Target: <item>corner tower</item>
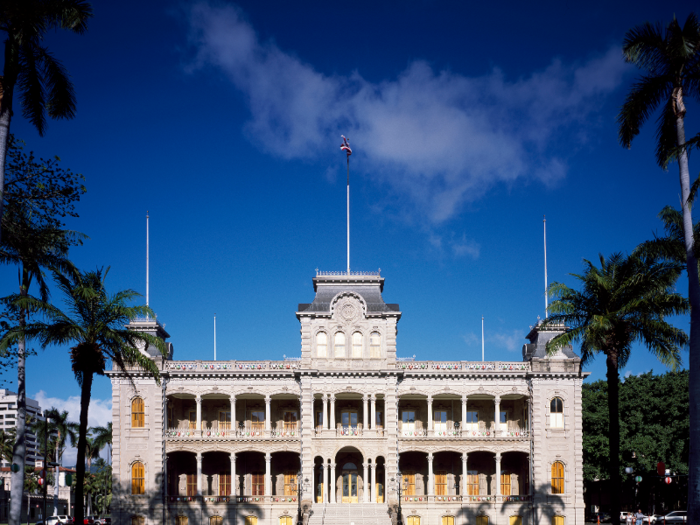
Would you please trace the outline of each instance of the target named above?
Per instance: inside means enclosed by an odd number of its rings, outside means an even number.
[[[384,281],[379,272],[317,272],[313,280],[315,297],[312,303],[300,304],[296,314],[301,324],[301,346],[302,368],[360,370],[396,368],[396,346],[397,324],[401,316],[398,304],[385,303],[382,296]]]

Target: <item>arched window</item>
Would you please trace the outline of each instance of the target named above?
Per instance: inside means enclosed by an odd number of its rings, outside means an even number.
[[[143,428],[145,424],[144,411],[144,403],[143,399],[139,397],[135,397],[132,401],[131,407],[132,419],[132,428]]]
[[[370,358],[381,358],[381,340],[379,332],[372,332],[370,335]]]
[[[360,332],[354,332],[352,339],[352,358],[362,358],[362,349],[363,337]]]
[[[407,525],[420,525],[420,517],[418,516],[409,516],[407,520]]]
[[[442,525],[454,525],[454,516],[443,516],[442,519]]]
[[[145,486],[144,467],[143,463],[139,462],[135,462],[132,466],[132,495],[138,495],[145,494]]]
[[[564,494],[564,466],[562,462],[557,461],[552,464],[551,473],[551,482],[552,494]]]
[[[258,518],[255,516],[246,516],[245,519],[245,525],[257,525],[258,521]]]
[[[143,525],[145,524],[145,520],[144,516],[140,516],[136,515],[131,517],[131,525]]]
[[[336,332],[334,340],[334,353],[335,357],[345,357],[345,334],[342,332]]]
[[[279,519],[279,525],[293,525],[293,520],[291,516],[281,516]]]
[[[317,357],[327,357],[327,334],[324,332],[319,332],[316,337],[316,349]]]
[[[522,516],[516,515],[509,517],[509,525],[522,525]]]
[[[550,428],[564,428],[563,407],[563,403],[562,399],[558,397],[554,397],[550,403]]]
[[[476,525],[487,525],[489,524],[489,520],[488,516],[484,515],[481,515],[476,517]]]
[[[175,521],[176,525],[188,525],[188,517],[183,515],[177,515]]]
[[[223,523],[223,518],[220,516],[211,516],[209,519],[209,525],[222,525]]]
[[[552,525],[564,525],[564,516],[553,516],[552,519]]]

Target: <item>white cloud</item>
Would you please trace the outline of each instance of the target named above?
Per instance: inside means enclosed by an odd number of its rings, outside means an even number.
[[[323,74],[293,54],[261,40],[236,6],[215,7],[205,2],[193,6],[190,13],[191,41],[197,53],[188,70],[192,72],[209,65],[219,69],[246,98],[252,115],[245,128],[250,138],[263,149],[284,159],[308,159],[339,152],[340,134],[348,135],[364,173],[387,185],[403,201],[406,197],[429,222],[437,225],[453,217],[465,203],[478,199],[496,184],[510,184],[517,180],[534,179],[550,185],[566,175],[568,152],[586,141],[585,120],[599,108],[603,99],[619,85],[626,68],[618,48],[579,64],[567,64],[555,59],[547,68],[518,79],[510,79],[498,68],[485,75],[470,77],[446,70],[436,71],[425,61],[413,61],[398,77],[373,84],[356,72],[347,76]],[[464,247],[459,249],[473,256],[474,251]]]
[[[67,411],[69,415],[69,420],[78,423],[80,414],[80,396],[71,396],[66,399],[52,397],[48,397],[44,391],[41,390],[32,397],[39,403],[43,411],[53,408],[63,411]],[[88,427],[105,426],[112,420],[112,403],[111,399],[103,400],[91,398],[88,412]],[[77,449],[73,447],[67,447],[63,457],[63,464],[69,466],[75,465],[77,454]],[[101,454],[103,458],[107,459],[108,455],[107,448]]]
[[[504,348],[508,351],[513,352],[521,349],[523,344],[525,343],[525,337],[522,330],[514,330],[510,333],[504,332],[498,332],[494,334],[490,334],[486,336],[486,340],[497,347]]]

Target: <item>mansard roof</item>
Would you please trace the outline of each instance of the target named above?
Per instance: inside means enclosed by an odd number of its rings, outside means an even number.
[[[330,314],[333,300],[338,294],[351,292],[361,297],[366,306],[367,314],[390,313],[400,314],[399,304],[385,303],[382,296],[384,281],[379,272],[318,272],[313,280],[315,295],[313,303],[299,303],[298,313],[320,313]]]

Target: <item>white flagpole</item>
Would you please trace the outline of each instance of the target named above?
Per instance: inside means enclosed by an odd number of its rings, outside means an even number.
[[[216,343],[216,314],[214,314],[214,358],[215,362],[217,360]]]
[[[146,286],[146,305],[148,306],[150,305],[149,300],[149,213],[147,209],[147,251]]]
[[[350,275],[350,207],[350,198],[349,175],[349,155],[347,155],[347,274]]]
[[[545,320],[548,316],[548,290],[547,292],[548,287],[547,268],[547,254],[546,231],[546,218],[547,217],[543,216],[544,234],[544,266],[545,288]]]
[[[485,359],[484,346],[484,318],[482,315],[482,363]]]

